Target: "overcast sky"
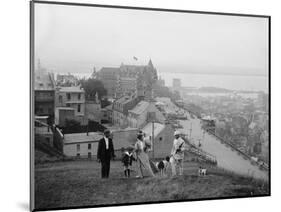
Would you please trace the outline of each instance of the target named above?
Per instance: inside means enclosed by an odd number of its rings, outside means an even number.
[[[98,69],[104,66],[119,66],[122,62],[126,64],[147,64],[150,57],[159,72],[177,72],[214,74],[212,73],[256,75],[267,75],[268,69],[268,20],[264,18],[242,17],[185,13],[163,12],[135,10],[59,5],[35,4],[35,55],[36,59],[40,58],[42,65],[57,72],[88,72],[94,65]],[[139,61],[133,60],[134,55]]]

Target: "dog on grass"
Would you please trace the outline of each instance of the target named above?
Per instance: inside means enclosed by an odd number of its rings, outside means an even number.
[[[170,157],[168,156],[163,160],[161,161],[156,163],[156,166],[160,173],[160,176],[166,176],[167,168],[170,162]]]
[[[201,165],[198,170],[198,175],[201,176],[205,176],[207,173],[207,169],[206,168],[202,168]]]

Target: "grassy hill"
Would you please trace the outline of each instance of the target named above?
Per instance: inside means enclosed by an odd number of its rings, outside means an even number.
[[[193,200],[205,198],[257,196],[269,194],[268,184],[263,182],[225,172],[216,168],[208,168],[208,176],[198,176],[197,171],[199,164],[187,161],[184,165],[184,176],[170,177],[160,177],[152,178],[146,177],[142,179],[137,179],[133,177],[129,179],[123,178],[123,168],[120,161],[115,161],[111,163],[111,171],[109,179],[100,179],[100,164],[94,161],[70,161],[66,162],[60,162],[45,164],[37,164],[35,171],[35,202],[36,208],[49,208],[70,207],[111,204],[118,204],[143,202]],[[137,172],[133,172],[134,177]]]

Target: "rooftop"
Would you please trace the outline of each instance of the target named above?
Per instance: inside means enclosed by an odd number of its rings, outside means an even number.
[[[113,67],[102,67],[98,73],[107,74],[114,74],[119,71],[119,68]]]
[[[79,86],[73,86],[69,87],[61,87],[59,88],[59,92],[71,92],[80,93],[84,93],[85,92],[84,89]]]
[[[103,134],[98,132],[89,132],[88,136],[87,133],[79,133],[65,134],[64,137],[64,144],[80,143],[89,142],[98,142],[102,137],[103,139]]]
[[[154,124],[154,137],[158,136],[160,132],[161,133],[165,128],[165,125],[163,124],[158,123],[154,123],[153,126]],[[144,126],[142,130],[146,135],[151,136],[152,136],[152,126],[152,122],[149,122],[148,124]]]
[[[40,72],[35,72],[34,79],[34,89],[37,90],[54,90],[55,88],[55,84],[52,75],[50,73]]]
[[[116,103],[125,104],[133,100],[133,98],[129,96],[124,96],[116,100]]]
[[[143,113],[148,107],[150,104],[150,103],[145,101],[141,101],[131,110],[129,110],[129,112],[139,115]]]
[[[57,110],[76,110],[74,108],[68,107],[56,107]]]

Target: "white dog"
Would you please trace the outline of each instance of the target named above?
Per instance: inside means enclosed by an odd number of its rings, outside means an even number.
[[[205,168],[199,167],[198,171],[198,175],[201,176],[205,176],[207,173],[207,169]]]

